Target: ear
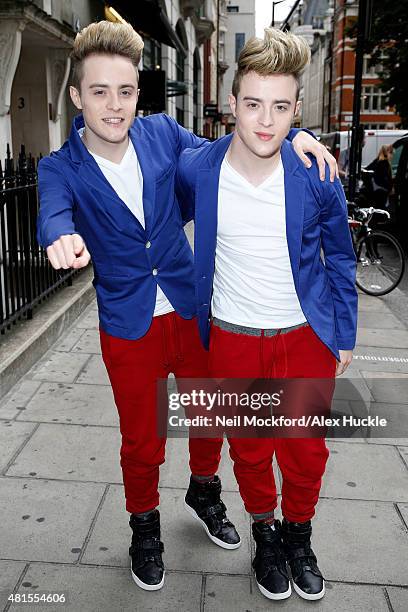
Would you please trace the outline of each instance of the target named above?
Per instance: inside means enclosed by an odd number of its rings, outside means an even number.
[[[228,102],[232,113],[235,118],[236,116],[236,109],[237,101],[235,97],[231,94],[229,94],[228,97]]]
[[[70,86],[69,90],[71,99],[73,103],[78,110],[82,110],[82,105],[79,91],[73,86]]]
[[[299,99],[296,103],[295,107],[294,116],[295,117],[299,114],[301,109],[302,103]]]

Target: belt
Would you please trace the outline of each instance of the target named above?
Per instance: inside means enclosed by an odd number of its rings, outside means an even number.
[[[244,326],[235,324],[221,320],[215,317],[213,317],[212,321],[214,325],[218,327],[223,330],[234,333],[238,334],[261,337],[263,333],[264,337],[271,337],[277,335],[278,333],[283,334],[289,333],[298,329],[308,326],[308,322],[306,322],[292,326],[284,328],[276,329],[263,329]]]

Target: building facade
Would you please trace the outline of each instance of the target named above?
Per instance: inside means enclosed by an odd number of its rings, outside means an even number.
[[[205,100],[205,81],[219,83],[216,61],[219,36],[215,37],[215,51],[211,46],[217,26],[217,8],[221,0],[140,0],[133,2],[126,0],[113,0],[108,4],[100,0],[2,0],[0,7],[0,79],[3,85],[0,89],[0,159],[5,158],[7,145],[15,157],[24,143],[27,152],[37,157],[59,148],[68,135],[72,118],[77,113],[67,94],[71,68],[69,55],[77,32],[90,23],[104,19],[115,21],[127,20],[143,36],[145,46],[140,73],[142,95],[137,109],[145,113],[166,111],[188,129],[203,135],[206,121],[203,112]],[[213,86],[207,94],[208,102],[214,98]],[[208,45],[213,58],[208,62]]]
[[[302,76],[300,97],[302,104],[301,116],[297,118],[298,123],[310,128],[318,134],[324,132],[350,130],[352,123],[354,82],[355,74],[355,40],[350,37],[351,28],[355,25],[358,18],[358,2],[354,0],[297,0],[281,26],[307,38],[311,49],[311,62]],[[367,129],[392,129],[397,127],[400,119],[393,109],[387,106],[386,95],[379,86],[380,80],[375,67],[370,67],[370,57],[366,55],[364,62],[361,109],[361,124]]]

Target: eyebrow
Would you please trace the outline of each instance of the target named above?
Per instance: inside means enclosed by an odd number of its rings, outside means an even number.
[[[96,84],[92,84],[88,87],[93,88],[107,88],[110,86],[106,84],[102,84],[94,83]],[[135,86],[131,84],[123,84],[118,87],[120,88],[130,88],[135,89]]]
[[[248,96],[246,96],[242,98],[245,102],[245,100],[249,100],[258,102],[262,102],[263,100],[259,98]],[[283,99],[279,100],[274,100],[273,102],[274,104],[281,103],[291,104],[291,101],[287,99]]]

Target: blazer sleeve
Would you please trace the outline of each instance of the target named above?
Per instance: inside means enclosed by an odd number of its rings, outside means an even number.
[[[341,350],[351,350],[355,347],[357,327],[358,297],[355,285],[356,267],[356,258],[353,247],[348,224],[347,204],[341,184],[337,177],[332,184],[327,177],[325,181],[321,183],[323,194],[322,208],[320,217],[322,245],[326,270],[328,274],[334,304],[337,346]]]
[[[180,157],[178,163],[175,181],[175,186],[176,196],[179,206],[183,222],[185,224],[195,218],[195,181],[196,173],[194,169],[196,165],[191,163],[190,151],[185,151]]]
[[[38,185],[40,205],[40,209],[37,222],[37,239],[39,244],[45,248],[49,246],[62,235],[71,234],[76,233],[75,226],[73,220],[73,195],[69,186],[61,171],[56,166],[55,162],[52,158],[48,157],[41,160],[38,167]]]

